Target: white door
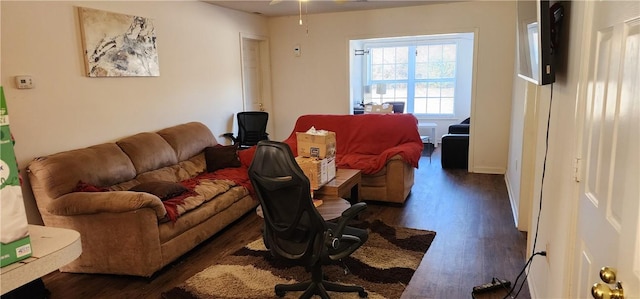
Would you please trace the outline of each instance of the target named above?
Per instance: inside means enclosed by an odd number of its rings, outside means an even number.
[[[579,185],[580,190],[575,265],[573,280],[572,298],[592,298],[592,285],[600,283],[601,292],[606,293],[617,288],[616,282],[620,280],[624,293],[624,298],[640,298],[640,84],[640,1],[589,1],[586,5],[586,18],[591,24],[585,27],[585,36],[590,53],[588,63],[588,73],[585,77],[586,90],[583,94],[585,103],[584,128],[582,139],[582,173]],[[601,267],[614,267],[616,275],[615,279],[601,279],[599,275]]]
[[[262,101],[262,82],[260,56],[260,50],[259,41],[247,38],[242,39],[243,79],[244,111],[264,111],[264,105]]]
[[[268,44],[267,40],[260,37],[250,36],[241,36],[242,60],[243,92],[243,111],[264,111],[269,112],[271,106],[270,95],[270,84],[268,56]],[[273,132],[272,127],[272,116],[270,112],[270,119],[267,125],[267,132]]]

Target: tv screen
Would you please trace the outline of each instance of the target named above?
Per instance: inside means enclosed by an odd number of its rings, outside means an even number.
[[[557,47],[557,40],[558,28],[563,15],[563,10],[561,5],[557,3],[550,6],[549,1],[536,0],[538,1],[517,1],[518,55],[518,75],[523,78],[538,85],[545,85],[555,82],[555,51]]]

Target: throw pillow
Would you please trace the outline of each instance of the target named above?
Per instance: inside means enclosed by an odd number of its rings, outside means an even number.
[[[212,147],[208,147],[204,150],[207,169],[207,172],[213,172],[219,169],[228,168],[236,168],[241,166],[241,164],[237,152],[237,146],[234,145],[228,146],[217,145]]]
[[[110,191],[106,188],[96,186],[79,180],[73,192],[103,192]]]
[[[142,183],[133,187],[129,189],[129,191],[144,192],[152,194],[160,198],[162,201],[167,200],[180,195],[189,190],[182,185],[178,183],[171,182],[165,181],[154,181],[152,182],[148,182]]]

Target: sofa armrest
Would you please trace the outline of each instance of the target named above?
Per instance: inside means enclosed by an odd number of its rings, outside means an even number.
[[[157,197],[148,193],[143,192],[121,191],[110,191],[108,192],[75,192],[66,194],[55,199],[47,206],[47,211],[53,215],[64,216],[94,214],[107,212],[120,213],[146,208],[153,209],[158,219],[163,218],[167,213],[161,200]]]
[[[387,192],[385,201],[390,202],[401,203],[401,204],[405,202],[414,184],[414,176],[415,168],[397,155],[388,160],[386,167],[386,188]]]
[[[470,130],[470,125],[468,124],[453,124],[448,127],[448,134],[469,134]]]
[[[409,142],[397,145],[390,147],[383,151],[380,155],[382,157],[386,157],[386,161],[393,159],[401,159],[413,167],[417,168],[423,149],[423,145],[422,141],[417,143],[413,142]]]
[[[469,144],[469,134],[446,134],[442,136],[441,153],[441,164],[442,168],[453,168],[468,169]]]

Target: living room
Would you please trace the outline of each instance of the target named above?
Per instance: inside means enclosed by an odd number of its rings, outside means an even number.
[[[525,159],[533,159],[535,176],[529,179],[535,194],[540,194],[539,177],[544,149],[544,127],[538,128],[532,156],[521,157],[524,129],[525,93],[533,87],[515,75],[516,40],[515,1],[459,2],[370,11],[309,15],[309,32],[297,25],[297,17],[269,18],[222,8],[202,2],[46,2],[2,1],[0,8],[2,16],[2,80],[11,114],[11,130],[16,139],[15,149],[19,165],[23,167],[35,157],[114,140],[140,132],[157,130],[184,122],[199,121],[207,125],[222,143],[221,134],[232,131],[234,114],[243,108],[240,48],[240,34],[267,37],[270,45],[272,93],[266,108],[270,113],[273,126],[272,139],[283,140],[288,136],[298,116],[311,113],[348,114],[350,110],[348,98],[348,39],[355,38],[474,31],[478,33],[475,85],[472,107],[472,144],[470,150],[470,172],[505,174],[511,197],[519,198],[520,167]],[[577,85],[581,82],[580,53],[584,35],[581,18],[590,4],[574,3],[567,26],[564,70],[553,93],[556,98],[549,152],[550,165],[544,187],[545,205],[540,227],[538,250],[549,250],[548,262],[535,260],[530,278],[531,296],[545,298],[569,293],[569,287],[564,284],[571,276],[573,238],[566,238],[575,228],[574,186],[567,178],[573,170],[574,150],[561,145],[575,140],[575,131],[583,128],[574,123],[575,118]],[[90,78],[85,76],[77,7],[86,7],[152,18],[156,27],[160,72],[160,77]],[[41,223],[29,185],[23,187],[29,223]],[[13,83],[14,75],[33,75],[36,87],[30,90],[16,90]],[[537,208],[531,208],[520,213],[531,230],[538,213]],[[537,99],[547,99],[551,93],[550,87],[538,87]],[[303,55],[295,58],[291,49],[296,43],[302,46]],[[549,102],[541,101],[538,108],[548,109]],[[546,115],[539,113],[539,123],[543,125]],[[527,205],[536,207],[539,202],[534,200]]]

